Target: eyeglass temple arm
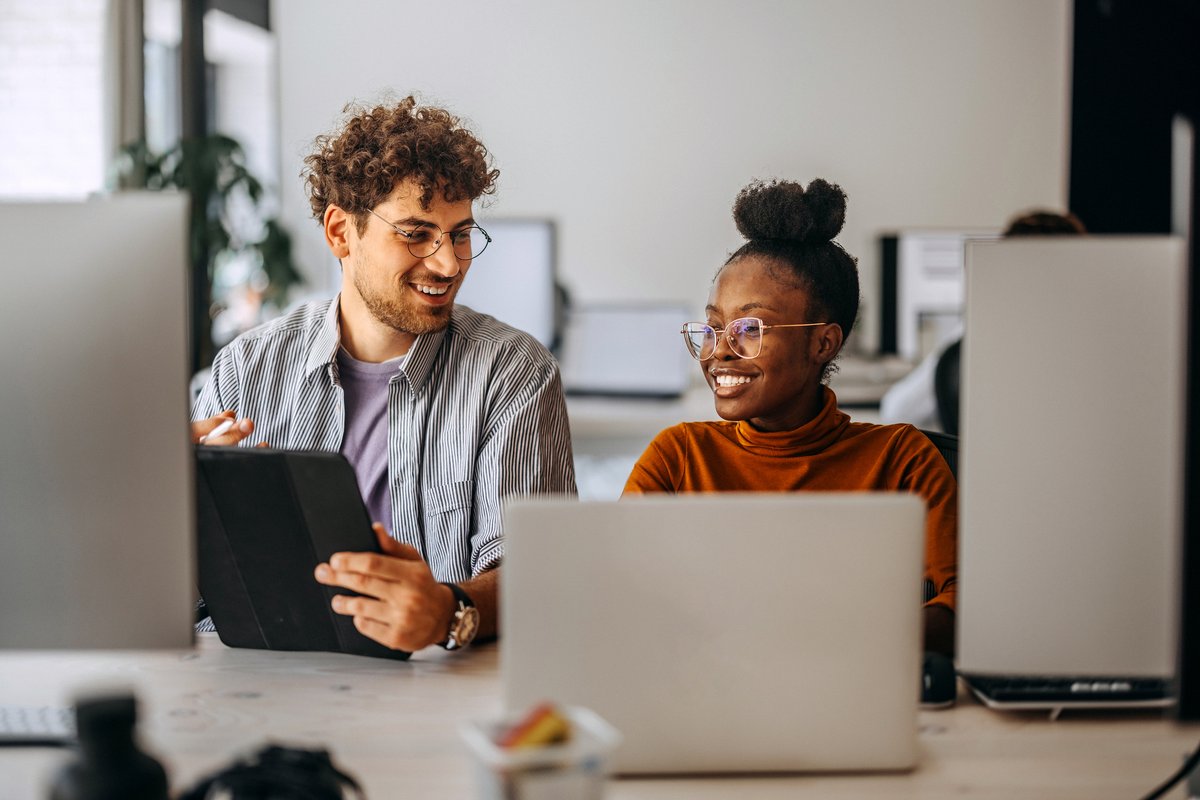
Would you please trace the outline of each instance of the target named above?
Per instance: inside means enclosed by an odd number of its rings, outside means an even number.
[[[772,328],[791,327],[809,327],[833,324],[826,322],[817,322],[813,323],[781,324],[769,324],[771,325],[764,324],[759,327],[764,330]]]

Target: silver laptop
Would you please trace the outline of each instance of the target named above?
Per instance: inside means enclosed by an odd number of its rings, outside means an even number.
[[[1174,655],[1184,407],[1186,304],[1185,242],[1181,237],[1031,237],[968,245],[961,465],[960,589],[958,607],[958,669],[984,703],[1005,709],[1169,704]]]
[[[624,738],[613,763],[620,773],[780,772],[908,769],[915,765],[921,653],[920,607],[925,505],[916,496],[894,493],[791,494],[787,495],[682,495],[584,503],[565,499],[513,500],[505,509],[506,558],[502,598],[501,670],[505,708],[517,712],[543,700],[591,708],[615,726]]]

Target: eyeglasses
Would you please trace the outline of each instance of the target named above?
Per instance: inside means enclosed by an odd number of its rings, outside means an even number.
[[[763,332],[773,328],[811,327],[829,324],[824,322],[810,323],[765,325],[760,318],[746,317],[733,320],[723,328],[715,328],[705,323],[697,322],[685,323],[681,330],[688,350],[693,358],[702,361],[713,357],[719,345],[720,338],[724,337],[734,354],[741,358],[754,359],[761,354]]]
[[[444,232],[434,224],[422,223],[410,230],[406,230],[390,222],[373,210],[369,212],[380,219],[405,240],[410,253],[417,258],[426,258],[434,254],[440,247],[444,239],[448,236],[455,256],[459,261],[469,261],[479,256],[491,242],[491,238],[483,228],[474,225],[448,232]]]

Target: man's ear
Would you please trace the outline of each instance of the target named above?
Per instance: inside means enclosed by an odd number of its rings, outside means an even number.
[[[817,363],[826,364],[833,360],[839,353],[843,343],[843,333],[839,324],[829,323],[820,327],[812,339],[812,352]]]
[[[324,211],[323,224],[327,245],[336,258],[340,260],[347,257],[350,251],[349,239],[350,231],[353,221],[348,213],[339,207],[331,204]]]

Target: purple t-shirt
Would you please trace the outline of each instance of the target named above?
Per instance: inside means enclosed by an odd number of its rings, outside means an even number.
[[[387,406],[389,381],[398,375],[404,356],[381,363],[369,363],[356,360],[341,348],[337,356],[338,372],[344,400],[345,425],[341,451],[353,467],[371,520],[381,522],[391,533],[392,515],[388,476],[388,431]]]

